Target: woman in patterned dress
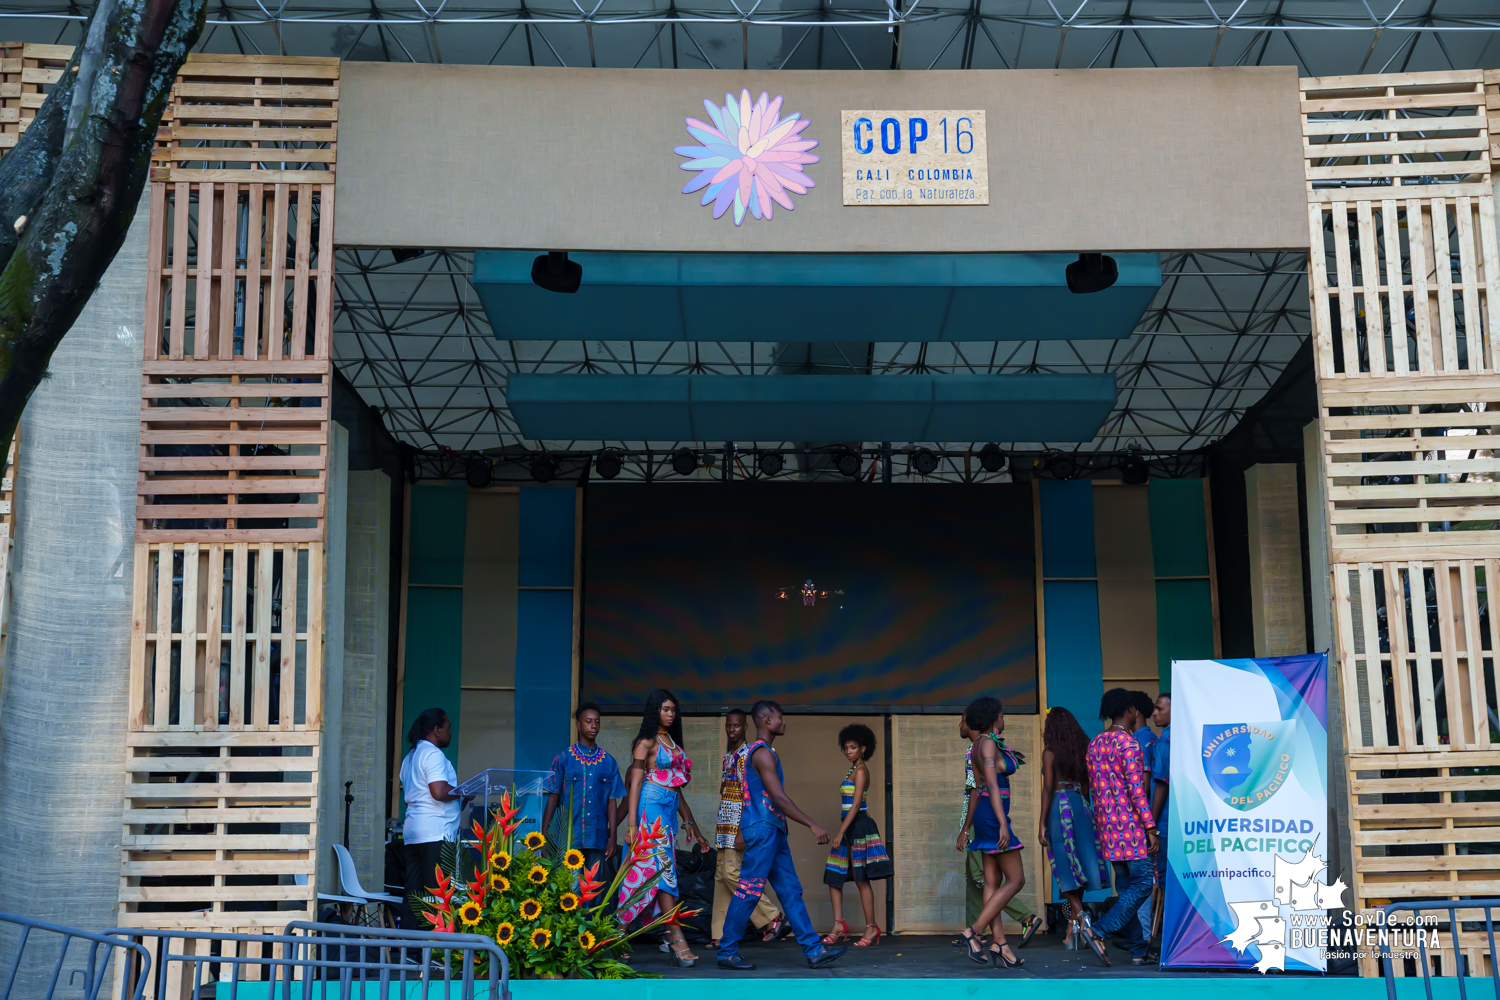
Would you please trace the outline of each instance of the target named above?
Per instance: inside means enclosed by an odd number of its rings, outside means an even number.
[[[967,848],[982,854],[985,881],[983,906],[977,920],[961,934],[969,958],[979,964],[1018,968],[1024,964],[1006,942],[1001,914],[1005,905],[1026,884],[1020,853],[1023,846],[1009,824],[1009,776],[1025,763],[1023,755],[1006,746],[1000,735],[1005,727],[1002,704],[993,697],[982,697],[972,702],[965,711],[965,721],[973,740],[972,754],[979,793],[971,797],[969,817],[965,830],[972,826],[973,837]],[[981,936],[988,925],[994,933],[988,953],[981,945]]]
[[[893,866],[880,837],[877,825],[868,813],[866,795],[871,780],[867,763],[876,750],[875,736],[867,725],[853,724],[843,728],[838,737],[839,746],[851,767],[841,783],[841,825],[834,835],[823,878],[829,889],[835,929],[821,940],[830,947],[847,937],[849,928],[843,917],[843,887],[848,880],[856,883],[865,920],[863,935],[853,943],[855,947],[866,947],[880,943],[881,930],[875,918],[874,897],[871,881],[893,877]]]
[[[682,748],[682,729],[676,696],[660,688],[647,697],[642,724],[633,745],[629,779],[627,829],[632,845],[642,822],[649,827],[659,820],[669,836],[649,854],[630,868],[620,888],[618,917],[625,925],[655,906],[665,913],[678,903],[675,852],[679,814],[698,846],[706,852],[712,847],[699,830],[681,790],[690,782],[692,763]],[[690,951],[680,928],[672,927],[668,933],[672,965],[691,968],[698,958]],[[659,874],[655,892],[642,894],[627,906],[626,902],[645,881]]]
[[[1071,904],[1070,923],[1064,939],[1066,946],[1077,933],[1108,963],[1108,954],[1092,929],[1082,903],[1083,893],[1110,887],[1109,867],[1099,851],[1095,837],[1093,813],[1088,801],[1087,736],[1074,716],[1066,708],[1054,707],[1048,711],[1043,730],[1043,777],[1038,838],[1046,852],[1057,891]]]

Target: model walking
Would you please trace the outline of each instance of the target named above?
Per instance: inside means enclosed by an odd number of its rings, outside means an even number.
[[[970,821],[964,825],[966,830],[972,825],[973,837],[967,848],[982,854],[984,867],[984,906],[975,922],[961,933],[969,958],[982,965],[996,964],[1010,969],[1024,965],[1006,941],[1001,914],[1006,904],[1026,884],[1020,854],[1023,846],[1009,823],[1009,778],[1024,761],[1024,756],[1006,746],[1000,735],[1004,728],[1004,714],[999,700],[984,696],[969,704],[964,717],[973,739],[973,759],[979,791],[970,801]],[[987,953],[980,939],[986,927],[991,927],[994,937]]]
[[[1083,892],[1109,888],[1109,866],[1098,851],[1094,830],[1094,817],[1088,801],[1087,736],[1074,716],[1066,708],[1054,707],[1048,712],[1043,729],[1042,788],[1038,838],[1046,852],[1056,890],[1070,903],[1069,940],[1078,933],[1107,965],[1110,961],[1103,940],[1092,928],[1082,904]]]
[[[642,823],[651,826],[658,820],[669,835],[628,872],[620,888],[618,916],[624,925],[655,905],[664,913],[677,904],[678,886],[675,865],[675,850],[679,814],[693,839],[705,852],[712,846],[700,832],[681,790],[690,782],[692,763],[681,747],[682,731],[676,696],[660,688],[647,697],[642,724],[634,742],[628,782],[628,832],[633,844]],[[680,928],[674,926],[667,931],[672,965],[691,968],[698,958],[690,951]],[[624,903],[637,888],[659,874],[655,893],[645,894],[627,907]]]
[[[866,797],[871,778],[867,763],[876,748],[874,733],[865,725],[853,724],[843,728],[838,737],[839,745],[850,767],[841,784],[841,825],[834,835],[823,879],[829,890],[833,914],[834,930],[821,939],[825,945],[834,945],[848,936],[849,928],[843,917],[843,887],[848,880],[856,882],[865,922],[862,936],[853,943],[856,948],[879,944],[882,932],[876,920],[871,882],[893,877],[893,865],[885,849],[875,821],[869,816]]]

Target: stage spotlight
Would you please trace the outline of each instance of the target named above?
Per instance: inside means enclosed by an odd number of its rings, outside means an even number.
[[[542,453],[533,458],[530,467],[531,476],[538,482],[545,483],[555,478],[558,472],[558,461],[548,453]]]
[[[916,451],[912,457],[911,464],[915,471],[922,476],[929,476],[938,469],[939,459],[930,449],[922,448]]]
[[[1123,484],[1131,485],[1141,485],[1147,483],[1149,476],[1149,469],[1147,461],[1138,454],[1136,447],[1132,445],[1127,450],[1127,454],[1120,460],[1119,467]]]
[[[613,449],[606,449],[599,454],[594,464],[594,468],[601,478],[608,480],[614,479],[622,471],[623,461],[621,454]]]
[[[1068,289],[1075,294],[1086,294],[1098,292],[1108,288],[1114,284],[1118,277],[1118,265],[1113,257],[1096,253],[1080,253],[1077,261],[1066,266],[1065,275]]]
[[[468,457],[465,461],[465,476],[468,486],[475,488],[484,488],[489,486],[492,480],[493,468],[489,459],[481,455],[476,454]]]
[[[837,453],[835,459],[835,466],[840,473],[847,477],[856,477],[860,475],[862,463],[860,455],[854,451],[847,448]]]
[[[1051,452],[1046,459],[1046,466],[1051,475],[1057,479],[1064,480],[1071,479],[1077,471],[1076,463],[1072,457],[1060,452]]]
[[[784,467],[784,458],[779,452],[761,452],[757,463],[760,471],[764,476],[773,477],[780,474]]]
[[[698,467],[698,458],[691,448],[682,447],[673,456],[671,463],[673,471],[681,476],[690,476]]]
[[[987,473],[997,473],[1003,471],[1007,465],[1007,457],[997,444],[992,442],[983,446],[979,453],[981,468]]]
[[[416,248],[395,248],[391,250],[393,258],[396,263],[403,263],[415,259],[424,255],[425,250]],[[311,244],[316,247],[316,241]]]
[[[567,252],[551,251],[535,258],[532,265],[531,276],[533,283],[545,290],[558,293],[576,293],[581,285],[582,269],[581,264],[569,260]]]

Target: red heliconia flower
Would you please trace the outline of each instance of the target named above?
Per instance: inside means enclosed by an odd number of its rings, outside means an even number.
[[[499,809],[496,814],[496,821],[503,836],[510,836],[519,825],[515,818],[519,812],[519,808],[512,805],[509,790],[502,792]]]
[[[469,898],[479,906],[483,908],[485,894],[488,887],[489,879],[487,872],[479,872],[474,881],[466,883],[469,893]]]
[[[684,920],[698,915],[702,912],[700,908],[690,910],[679,910],[663,921],[661,926],[682,926]]]
[[[428,913],[424,912],[423,916],[431,923],[438,932],[452,933],[455,929],[452,915],[445,912],[438,914]]]
[[[440,865],[436,865],[435,870],[438,886],[434,891],[440,900],[440,910],[446,913],[451,909],[454,890],[452,882],[443,872]]]
[[[586,903],[598,897],[604,889],[603,883],[594,879],[601,865],[597,861],[593,866],[582,871],[579,881],[579,892],[582,902]]]

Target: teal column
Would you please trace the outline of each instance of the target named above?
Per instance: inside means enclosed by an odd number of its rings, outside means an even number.
[[[1097,715],[1103,688],[1094,530],[1093,487],[1088,480],[1061,481],[1044,480],[1039,483],[1041,510],[1043,598],[1044,604],[1047,706],[1067,708],[1091,736],[1100,730]]]
[[[464,482],[429,482],[411,486],[407,550],[407,582],[405,630],[402,742],[416,716],[429,707],[443,708],[452,722],[455,737],[444,753],[457,763],[462,670],[463,570],[466,529],[467,487]]]
[[[1157,634],[1160,686],[1162,693],[1171,691],[1171,664],[1173,659],[1210,659],[1215,657],[1215,649],[1203,479],[1152,479],[1149,484],[1149,511],[1156,582]]]
[[[544,770],[569,742],[572,706],[576,513],[577,491],[573,489],[523,487],[520,492],[520,511],[518,569],[518,613],[515,714],[516,724],[515,767],[519,770]]]

